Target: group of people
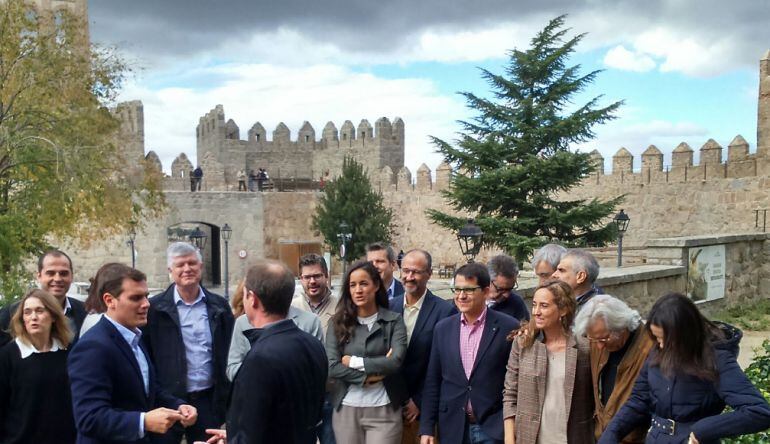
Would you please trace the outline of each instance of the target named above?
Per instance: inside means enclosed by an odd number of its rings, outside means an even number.
[[[366,258],[349,266],[338,296],[330,290],[329,270],[323,257],[311,253],[299,259],[299,277],[303,291],[296,296],[294,275],[282,262],[262,261],[249,268],[230,301],[201,287],[201,255],[191,244],[175,243],[168,248],[168,270],[173,282],[166,291],[150,298],[144,273],[119,263],[104,264],[94,276],[85,305],[65,296],[72,281],[72,261],[63,251],[49,251],[38,260],[38,288],[0,312],[0,372],[0,443],[188,442],[231,443],[444,443],[449,444],[526,443],[718,443],[720,438],[757,432],[770,427],[770,406],[736,364],[741,330],[706,319],[686,296],[670,293],[656,301],[644,322],[637,311],[595,285],[600,266],[589,252],[548,244],[535,253],[531,265],[540,280],[529,309],[517,292],[518,266],[508,255],[458,267],[451,282],[452,300],[445,300],[429,291],[433,266],[430,252],[415,248],[397,256],[391,247],[380,242],[367,246]]]
[[[255,183],[258,191],[263,191],[269,180],[268,172],[263,168],[258,168],[258,171],[252,170],[247,174],[246,170],[242,169],[237,172],[237,177],[239,185],[239,191],[255,191]]]

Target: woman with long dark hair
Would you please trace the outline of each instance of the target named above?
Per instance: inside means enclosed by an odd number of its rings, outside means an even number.
[[[531,320],[523,326],[523,335],[514,330],[509,337],[513,342],[506,373],[503,397],[505,443],[528,444],[589,444],[594,441],[593,428],[593,397],[590,368],[589,345],[581,338],[576,337],[571,330],[576,310],[576,303],[570,286],[564,282],[551,280],[544,283],[537,288],[533,296]]]
[[[368,262],[360,261],[352,265],[344,279],[340,301],[327,329],[326,348],[329,361],[329,377],[335,382],[331,398],[334,410],[332,421],[336,441],[342,443],[401,443],[402,421],[401,407],[408,397],[405,385],[398,374],[406,349],[406,329],[401,316],[389,310],[386,292],[379,274],[375,267]]]
[[[709,322],[699,311],[693,302],[682,294],[670,293],[657,300],[649,313],[646,329],[658,346],[652,350],[637,379],[631,396],[607,427],[600,440],[600,444],[616,443],[631,430],[649,422],[651,426],[646,439],[646,443],[663,443],[717,444],[722,438],[754,433],[770,427],[770,406],[741,370],[736,360],[742,333],[737,329],[726,324]],[[726,404],[733,410],[723,413]]]
[[[60,303],[50,293],[36,288],[24,296],[10,322],[10,327],[14,340],[0,348],[0,442],[7,444],[24,443],[49,444],[61,444],[74,443],[76,438],[67,368],[67,349],[73,337]]]

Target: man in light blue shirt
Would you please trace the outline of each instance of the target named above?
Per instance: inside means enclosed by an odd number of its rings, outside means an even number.
[[[178,242],[170,245],[167,252],[168,269],[173,282],[166,291],[152,298],[147,322],[142,339],[158,369],[158,379],[161,385],[172,394],[194,405],[198,411],[198,420],[194,426],[183,429],[177,425],[157,442],[179,444],[184,436],[188,442],[206,441],[205,428],[219,428],[224,422],[230,386],[230,382],[226,375],[227,358],[233,329],[234,319],[226,299],[201,287],[203,263],[200,253],[192,244]]]

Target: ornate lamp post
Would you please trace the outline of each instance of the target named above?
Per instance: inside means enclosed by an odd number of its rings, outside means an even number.
[[[468,259],[468,263],[472,263],[479,252],[482,245],[484,232],[475,224],[473,219],[469,218],[467,224],[460,229],[457,235],[458,242],[460,246],[462,254]]]
[[[346,256],[346,251],[348,242],[352,239],[352,233],[350,233],[350,228],[348,224],[344,221],[340,223],[339,230],[340,230],[337,236],[341,243],[340,252],[340,256],[343,261],[343,276],[346,274],[347,262],[345,258]]]
[[[198,225],[189,235],[189,241],[202,253],[205,247],[207,239],[207,235],[201,230]]]
[[[230,226],[226,223],[221,229],[221,235],[223,240],[225,244],[224,265],[224,287],[225,285],[224,293],[226,299],[229,299],[229,262],[228,251],[229,241],[232,234],[232,230]]]
[[[129,240],[127,242],[131,249],[131,254],[132,268],[136,268],[136,262],[135,243],[136,235],[135,224],[131,221],[128,231],[128,236]]]
[[[618,248],[617,263],[617,267],[622,267],[622,245],[623,237],[629,225],[630,219],[622,208],[619,213],[615,216],[614,221],[617,227],[618,233]]]

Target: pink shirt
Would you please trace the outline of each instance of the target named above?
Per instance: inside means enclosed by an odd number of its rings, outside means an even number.
[[[464,314],[461,315],[460,332],[460,351],[462,363],[466,376],[470,381],[470,377],[477,354],[483,333],[488,309],[485,307],[481,315],[472,324],[468,324]],[[472,412],[470,397],[466,409],[468,413]]]

